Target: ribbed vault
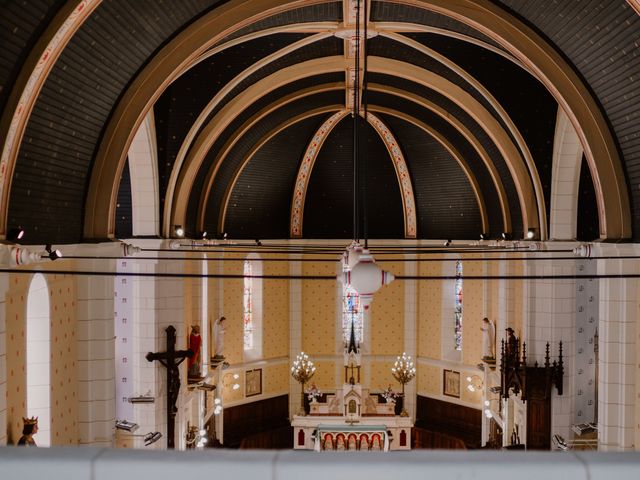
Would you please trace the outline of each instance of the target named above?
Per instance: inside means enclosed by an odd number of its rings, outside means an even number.
[[[316,131],[331,114],[351,108],[355,77],[353,0],[335,1],[311,0],[184,0],[177,6],[151,1],[40,2],[25,10],[14,0],[3,7],[2,41],[7,47],[0,55],[0,103],[3,107],[0,137],[4,139],[0,169],[0,235],[19,224],[28,229],[30,243],[68,243],[114,237],[132,229],[115,223],[117,205],[129,205],[136,184],[124,171],[132,140],[151,108],[156,124],[158,228],[162,236],[171,236],[173,224],[184,225],[193,237],[203,230],[245,238],[278,238],[297,236],[292,219],[297,174]],[[627,1],[570,0],[560,3],[471,0],[383,0],[368,2],[361,15],[370,36],[366,43],[367,90],[364,100],[385,126],[405,161],[408,183],[401,189],[393,159],[379,134],[365,125],[365,148],[371,158],[366,178],[370,235],[380,238],[411,238],[407,225],[407,187],[413,192],[416,238],[476,238],[481,233],[522,235],[531,227],[544,240],[549,229],[554,134],[558,109],[562,109],[580,139],[588,172],[581,182],[592,185],[598,216],[589,227],[582,222],[579,232],[598,232],[602,239],[636,238],[640,233],[640,189],[630,188],[638,182],[637,77],[640,72],[638,14]],[[300,235],[307,237],[351,237],[353,188],[348,123],[344,118],[329,132],[318,152],[300,207],[304,214]]]

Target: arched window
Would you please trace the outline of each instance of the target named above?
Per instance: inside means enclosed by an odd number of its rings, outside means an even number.
[[[34,416],[38,417],[38,427],[37,442],[39,446],[51,446],[50,391],[51,387],[50,372],[50,308],[49,293],[45,277],[41,274],[35,274],[29,287],[27,302],[27,326],[26,330],[27,346],[26,364],[27,376],[27,402],[26,409],[28,418]]]
[[[262,279],[257,277],[262,276],[262,263],[259,256],[255,254],[251,254],[245,260],[243,264],[244,283],[243,284],[243,334],[244,354],[245,360],[254,360],[262,357]]]
[[[463,271],[462,263],[459,259],[456,263],[455,272],[456,276],[455,283],[455,337],[454,335],[455,350],[462,351],[463,306],[463,281],[462,277]]]
[[[343,286],[343,299],[342,318],[343,340],[347,344],[350,339],[351,328],[352,322],[354,326],[355,338],[357,344],[361,344],[363,340],[363,326],[364,320],[363,311],[358,292],[350,285],[345,283]],[[344,271],[349,270],[346,262],[343,267]]]

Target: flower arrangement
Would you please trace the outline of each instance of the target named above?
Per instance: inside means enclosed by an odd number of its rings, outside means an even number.
[[[387,403],[394,402],[403,395],[401,395],[401,394],[392,390],[391,386],[390,385],[387,389],[382,392],[382,396],[385,400]]]
[[[322,395],[322,393],[313,382],[310,387],[310,388],[307,389],[305,393],[306,393],[309,401],[313,401],[314,400]]]

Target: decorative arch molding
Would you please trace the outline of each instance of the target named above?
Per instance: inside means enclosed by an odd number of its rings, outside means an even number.
[[[512,15],[490,2],[471,0],[452,2],[445,0],[392,0],[396,2],[430,10],[453,18],[480,31],[503,47],[531,71],[547,88],[567,114],[580,138],[593,178],[599,214],[601,238],[610,240],[631,238],[631,213],[628,193],[622,165],[612,133],[596,101],[583,81],[559,53],[532,29]]]
[[[153,108],[147,115],[144,122],[140,126],[130,146],[128,154],[131,183],[132,209],[132,231],[134,236],[156,236],[159,232],[159,185],[156,136]]]
[[[393,163],[402,196],[404,217],[405,238],[416,238],[417,234],[417,225],[415,200],[411,180],[404,156],[400,148],[398,143],[392,133],[380,118],[370,112],[367,112],[367,122],[372,125],[384,143],[388,151]]]
[[[306,150],[295,181],[290,218],[290,237],[295,238],[301,238],[304,212],[304,204],[312,169],[318,154],[325,140],[333,129],[350,112],[345,109],[329,117],[318,129],[311,140]],[[411,181],[404,157],[394,136],[382,121],[382,120],[368,111],[367,121],[371,124],[382,140],[386,147],[392,160],[403,199],[404,227],[406,238],[416,238],[417,232],[417,227],[415,201]]]
[[[513,137],[526,165],[533,184],[539,217],[538,223],[539,227],[538,233],[541,240],[547,240],[547,223],[544,193],[535,163],[527,144],[520,132],[506,111],[490,92],[477,80],[470,74],[446,57],[414,40],[402,35],[390,32],[385,32],[381,34],[395,41],[403,44],[417,51],[434,59],[447,67],[457,74],[476,90],[491,106],[502,120]]]
[[[391,115],[408,122],[416,126],[432,137],[446,149],[458,163],[469,181],[477,201],[480,214],[483,232],[487,232],[490,230],[488,216],[484,199],[477,180],[473,172],[464,159],[463,155],[447,140],[445,136],[430,126],[410,115],[393,109],[372,105],[368,109],[381,113]],[[502,217],[505,218],[504,211]]]
[[[559,107],[557,116],[553,149],[550,221],[550,238],[554,240],[573,240],[577,238],[577,220],[580,171],[582,162],[583,150],[577,133],[563,110]]]
[[[494,117],[474,98],[460,87],[434,73],[404,62],[386,58],[372,56],[368,59],[369,71],[393,75],[415,82],[432,89],[448,98],[468,113],[485,131],[493,141],[505,160],[515,184],[518,195],[522,217],[523,229],[534,228],[540,231],[539,218],[534,190],[529,173],[519,151]]]
[[[185,167],[180,173],[169,224],[184,224],[193,182],[209,150],[218,137],[237,115],[259,98],[282,85],[309,76],[343,70],[345,65],[344,57],[336,56],[311,60],[288,67],[260,80],[233,99],[204,126],[195,139],[185,161]],[[519,158],[521,168],[515,172],[526,173],[517,150],[501,127],[491,114],[468,94],[447,80],[441,77],[404,63],[378,57],[371,57],[376,61],[369,70],[393,74],[395,69],[405,65],[409,70],[408,79],[433,88],[435,82],[441,92],[453,91],[457,94],[463,92],[466,97],[461,100],[454,95],[446,95],[476,118],[487,119],[484,123],[480,122],[491,138],[497,139],[498,147],[502,146],[502,152],[508,151],[516,162]],[[435,111],[448,122],[453,124],[471,143],[483,159],[492,176],[501,200],[501,206],[505,216],[503,220],[505,231],[510,231],[511,224],[508,203],[499,175],[488,155],[477,139],[457,120],[450,118],[450,114],[443,109],[415,95],[390,87],[371,85],[370,90],[391,91]],[[204,190],[205,194],[210,189],[223,157],[219,154],[208,174]],[[520,184],[527,186],[530,195],[532,191],[529,176],[520,177]],[[536,221],[535,204],[529,196],[530,204],[520,207],[524,209],[527,205],[533,212],[532,217]],[[199,224],[204,224],[203,214],[205,205],[201,200]],[[416,78],[427,75],[428,80]]]
[[[90,15],[100,4],[102,0],[82,0],[74,2],[66,2],[48,26],[30,53],[12,89],[5,106],[5,112],[12,112],[12,115],[3,115],[0,124],[0,138],[4,138],[0,160],[0,237],[5,238],[6,234],[9,197],[14,169],[23,135],[37,98],[52,68],[72,37]]]
[[[165,197],[165,201],[164,212],[172,212],[173,196],[180,171],[184,161],[195,137],[211,113],[216,107],[231,91],[252,74],[271,63],[296,50],[331,36],[333,32],[321,32],[293,43],[256,62],[235,77],[221,89],[214,96],[204,108],[193,123],[181,145],[174,163],[167,186],[167,191]],[[165,233],[170,231],[171,225],[169,216],[165,216],[165,221],[163,225],[163,229]],[[210,52],[208,52],[197,60],[200,61],[205,57],[211,56]]]
[[[504,231],[511,232],[511,223],[510,208],[505,189],[499,174],[489,155],[480,142],[460,121],[450,115],[445,109],[434,103],[418,95],[393,87],[376,84],[369,84],[368,89],[372,91],[378,91],[392,94],[399,97],[413,102],[422,107],[431,111],[439,116],[454,128],[470,143],[485,165],[491,178],[497,193],[502,215],[502,222],[504,227]]]
[[[434,11],[456,19],[480,31],[503,47],[541,80],[568,114],[580,136],[594,179],[600,219],[601,237],[611,239],[631,237],[631,220],[629,200],[620,159],[616,150],[614,139],[596,102],[578,76],[557,52],[531,29],[507,12],[489,2],[474,0],[393,0],[400,3]],[[117,185],[114,179],[119,178],[131,136],[154,101],[191,61],[226,36],[258,19],[302,5],[309,5],[311,1],[251,0],[231,0],[201,17],[186,28],[170,42],[152,59],[124,93],[105,128],[103,138],[97,150],[86,202],[84,233],[86,238],[102,238],[113,237]],[[525,217],[525,226],[534,226],[530,214]],[[529,206],[525,205],[528,214],[532,213]]]
[[[332,56],[306,61],[280,70],[258,81],[243,91],[223,107],[201,130],[193,141],[178,177],[173,203],[171,224],[184,224],[189,198],[194,181],[204,159],[217,138],[240,113],[259,98],[284,85],[302,78],[322,73],[344,71],[345,61],[342,56]],[[208,182],[210,185],[219,167],[219,163],[213,166]]]
[[[228,206],[230,196],[240,175],[245,167],[257,152],[271,139],[288,127],[306,119],[321,114],[335,111],[344,107],[343,105],[329,105],[307,111],[288,120],[280,124],[262,136],[246,156],[234,174],[232,179],[226,187],[219,216],[218,227],[218,233],[224,232],[224,228],[226,217],[226,213]],[[204,192],[205,198],[208,200],[210,189]],[[204,216],[204,209],[202,209],[202,216]],[[206,206],[206,199],[204,205]]]
[[[304,205],[309,178],[319,152],[329,134],[340,121],[349,114],[348,110],[344,109],[335,113],[326,120],[317,130],[308,145],[299,168],[294,185],[294,191],[292,201],[290,219],[290,238],[302,238],[302,222]]]

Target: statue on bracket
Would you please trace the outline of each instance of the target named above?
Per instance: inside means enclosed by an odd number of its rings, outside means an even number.
[[[485,317],[483,320],[482,328],[481,328],[483,336],[482,351],[482,361],[489,363],[495,363],[495,326],[494,322]]]

